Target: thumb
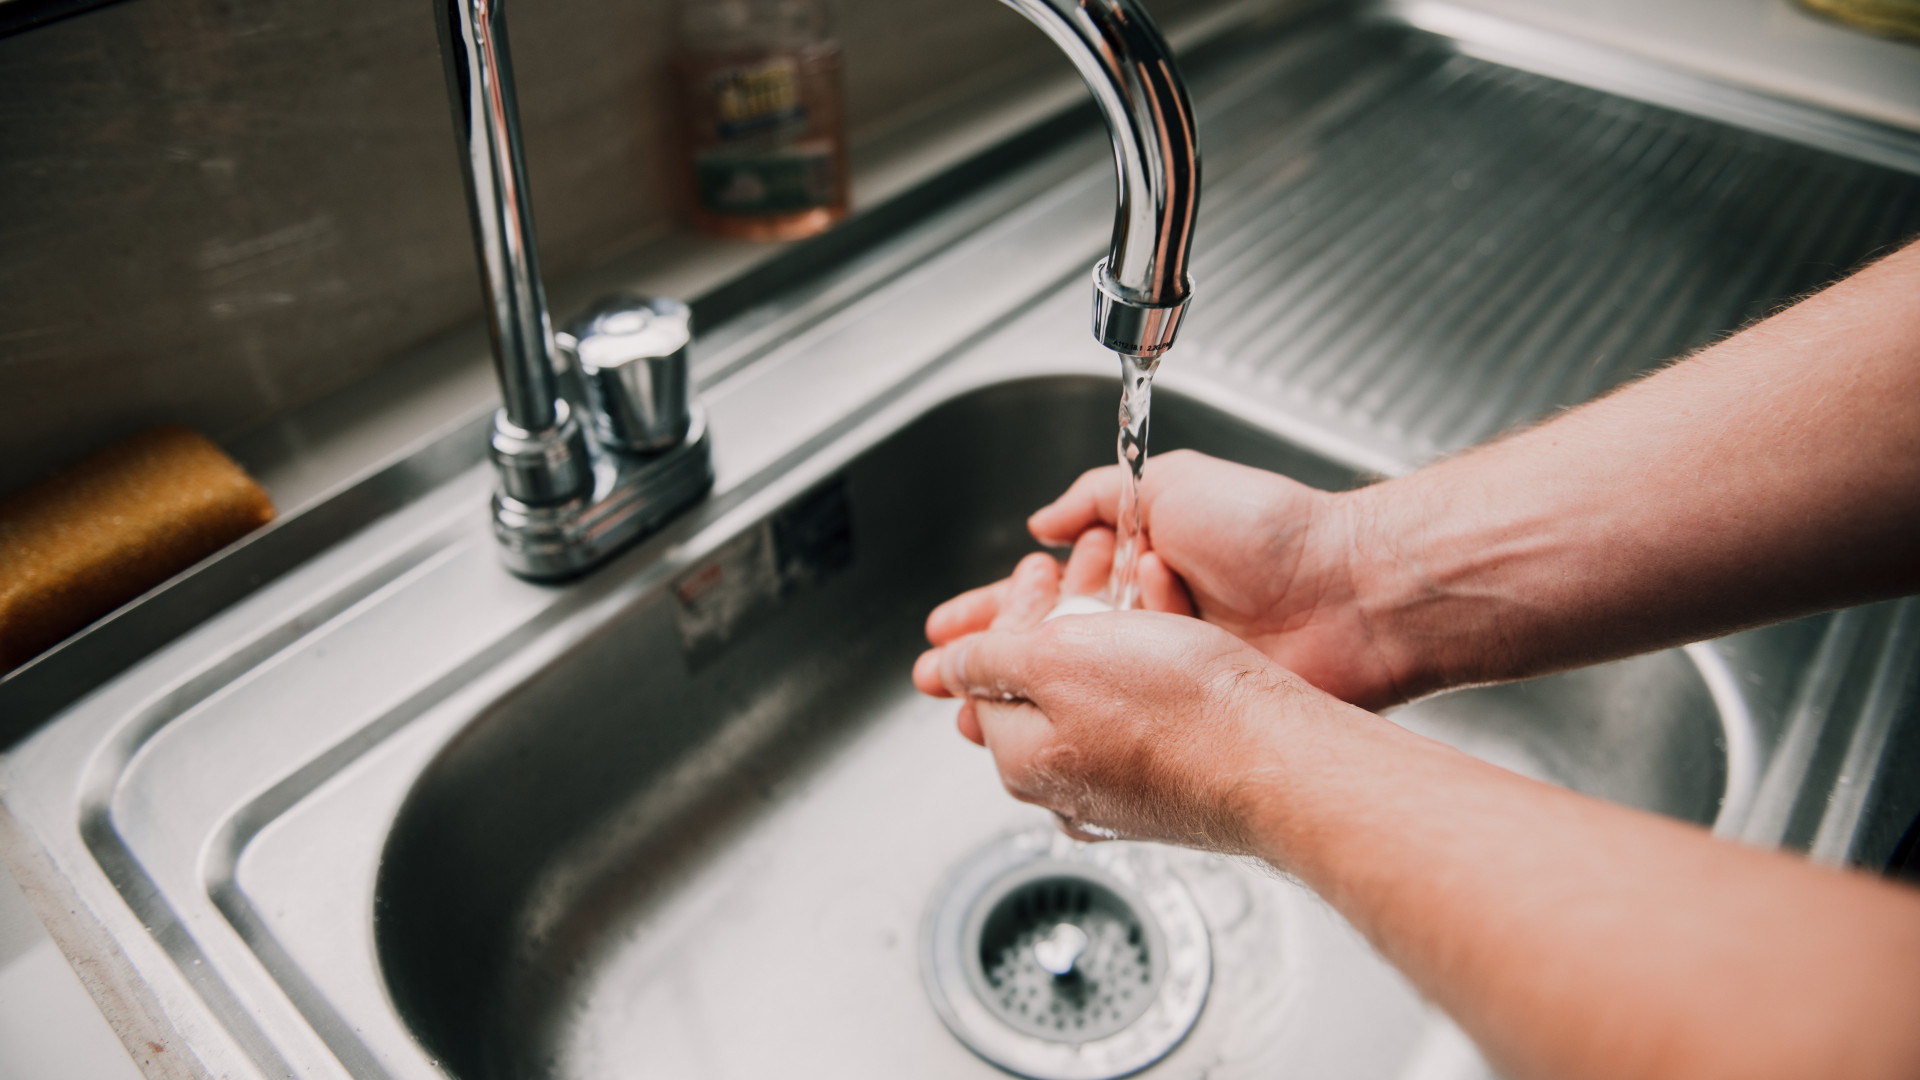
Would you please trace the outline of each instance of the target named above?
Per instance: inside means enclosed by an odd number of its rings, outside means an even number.
[[[942,685],[954,696],[1006,701],[1028,699],[1033,669],[1031,659],[1034,649],[1034,635],[1026,632],[988,631],[959,639],[941,649],[939,674]]]

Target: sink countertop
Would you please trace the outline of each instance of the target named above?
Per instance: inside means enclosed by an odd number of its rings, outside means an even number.
[[[0,1080],[137,1080],[141,1073],[95,1005],[4,866],[0,864]]]

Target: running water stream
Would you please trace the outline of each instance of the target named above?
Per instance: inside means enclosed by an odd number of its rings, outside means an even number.
[[[1131,610],[1138,600],[1138,565],[1142,524],[1139,502],[1139,486],[1148,455],[1148,435],[1152,382],[1160,360],[1122,355],[1122,390],[1119,411],[1117,454],[1125,475],[1118,507],[1115,550],[1107,598],[1116,610]]]

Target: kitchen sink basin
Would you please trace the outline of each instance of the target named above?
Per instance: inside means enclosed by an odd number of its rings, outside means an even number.
[[[1111,445],[1115,386],[1108,380],[1062,377],[994,385],[943,405],[719,547],[715,555],[634,603],[475,714],[420,774],[387,839],[375,896],[379,958],[400,1014],[446,1067],[462,1078],[818,1074],[865,1076],[994,1075],[943,1031],[920,986],[917,928],[951,866],[1001,833],[1047,825],[1047,816],[1004,795],[987,756],[953,732],[953,703],[918,698],[906,679],[927,610],[948,595],[1002,574],[1032,545],[1022,521]],[[1194,1032],[1154,1075],[1396,1075],[1419,1044],[1428,1019],[1416,996],[1298,887],[1223,859],[1184,855],[1172,863],[1198,898],[1214,940],[1214,992]],[[1546,679],[1443,696],[1397,711],[1399,721],[1522,772],[1704,824],[1712,824],[1728,792],[1727,745],[1741,743],[1692,657],[1675,651]],[[1175,393],[1157,398],[1154,437],[1338,489],[1362,480],[1351,471]]]

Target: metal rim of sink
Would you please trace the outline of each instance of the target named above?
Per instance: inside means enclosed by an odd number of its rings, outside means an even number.
[[[922,971],[929,998],[948,1029],[975,1054],[1007,1071],[1038,1080],[1106,1080],[1135,1073],[1161,1060],[1182,1042],[1201,1014],[1211,985],[1212,959],[1207,927],[1194,900],[1153,845],[1120,842],[1087,845],[1049,830],[1033,830],[1000,837],[962,861],[937,892],[921,930]],[[1002,927],[1012,910],[1049,895],[1062,896],[1055,905],[1104,915],[1109,922],[1138,927],[1138,966],[1121,959],[1119,966],[1146,978],[1147,1000],[1112,1000],[1092,1039],[1059,1024],[1057,1035],[1041,1035],[1044,1025],[1021,1017],[1011,1004],[991,1000],[996,990],[981,953],[1007,934]]]

